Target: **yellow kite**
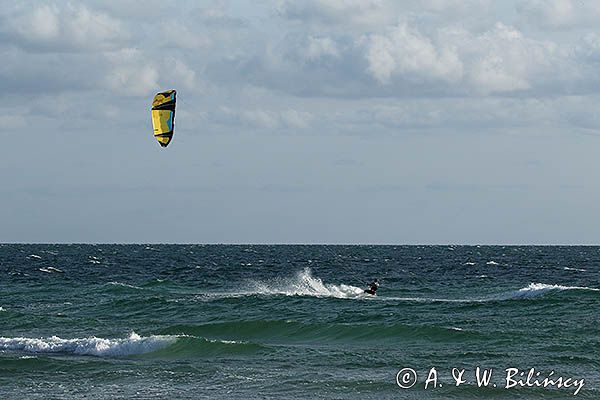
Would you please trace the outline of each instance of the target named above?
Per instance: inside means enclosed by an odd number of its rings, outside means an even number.
[[[154,97],[152,104],[152,120],[154,132],[154,136],[162,147],[166,147],[172,139],[174,130],[174,123],[176,99],[176,90],[169,90],[163,92],[157,93]]]

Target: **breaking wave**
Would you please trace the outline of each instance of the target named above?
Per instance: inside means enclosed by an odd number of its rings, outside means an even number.
[[[312,272],[310,268],[306,268],[290,278],[281,278],[266,282],[254,282],[250,284],[251,288],[248,294],[276,295],[299,296],[330,297],[343,298],[372,297],[365,294],[363,289],[358,287],[344,284],[337,285],[324,283],[320,278],[313,276]]]
[[[34,353],[67,353],[81,355],[88,355],[110,357],[115,357],[135,355],[153,352],[166,347],[172,344],[177,340],[177,336],[155,335],[144,337],[132,332],[129,337],[118,339],[111,339],[92,337],[85,338],[65,339],[55,336],[44,338],[34,338],[18,337],[12,338],[0,337],[0,350],[19,351]]]
[[[571,291],[571,290],[576,291],[600,292],[600,289],[587,287],[573,286],[554,285],[539,283],[530,283],[528,286],[501,296],[499,296],[498,300],[528,299],[540,297],[554,292]]]

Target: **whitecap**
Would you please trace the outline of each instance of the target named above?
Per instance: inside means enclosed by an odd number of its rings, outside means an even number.
[[[211,343],[233,344],[246,344],[249,342],[241,341],[229,340],[211,339],[204,339],[207,341]]]
[[[494,261],[489,261],[485,263],[487,264],[485,265],[500,265],[500,264]]]
[[[118,286],[135,289],[142,290],[143,288],[125,283],[116,281],[112,281],[107,283],[110,285]]]
[[[252,281],[247,284],[247,289],[235,292],[209,293],[203,297],[210,299],[219,298],[231,298],[256,295],[275,295],[298,296],[330,297],[339,298],[374,298],[374,296],[365,294],[363,289],[355,286],[344,284],[326,284],[320,278],[313,276],[312,272],[310,268],[306,268],[290,278],[277,278],[267,281]]]
[[[581,272],[585,272],[588,270],[584,269],[576,268],[564,267],[563,269],[565,270]]]
[[[42,338],[12,337],[0,337],[0,350],[21,351],[32,353],[62,353],[108,357],[118,357],[148,353],[153,352],[168,346],[177,340],[177,336],[159,335],[155,335],[144,337],[132,332],[129,337],[118,339],[110,339],[94,337],[68,339],[64,339],[57,336]]]
[[[49,266],[51,267],[41,268],[37,269],[42,272],[51,273],[58,272],[56,273],[61,273],[65,272],[57,268],[53,267]]]
[[[366,296],[363,289],[355,286],[343,284],[336,285],[323,283],[320,278],[313,276],[312,272],[310,268],[306,268],[299,272],[292,278],[276,279],[266,282],[255,282],[251,285],[255,288],[255,294],[276,294],[292,296],[307,296],[324,297],[347,298],[355,298],[361,296]]]
[[[600,289],[596,288],[585,287],[577,286],[567,286],[550,284],[536,283],[531,283],[526,287],[522,288],[516,291],[512,292],[500,297],[500,299],[523,299],[534,298],[545,295],[550,292],[557,291],[575,290],[586,291],[600,291]]]

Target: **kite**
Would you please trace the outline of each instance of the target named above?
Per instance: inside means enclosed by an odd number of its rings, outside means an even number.
[[[154,131],[154,136],[162,147],[166,147],[172,140],[174,129],[174,123],[176,99],[176,90],[169,90],[163,92],[157,93],[154,97],[151,110],[153,127]]]

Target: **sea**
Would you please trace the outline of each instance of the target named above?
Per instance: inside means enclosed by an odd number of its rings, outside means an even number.
[[[562,246],[426,246],[310,245],[4,244],[0,246],[0,399],[489,399],[600,399],[600,247]],[[374,278],[382,284],[374,297],[363,292]]]

